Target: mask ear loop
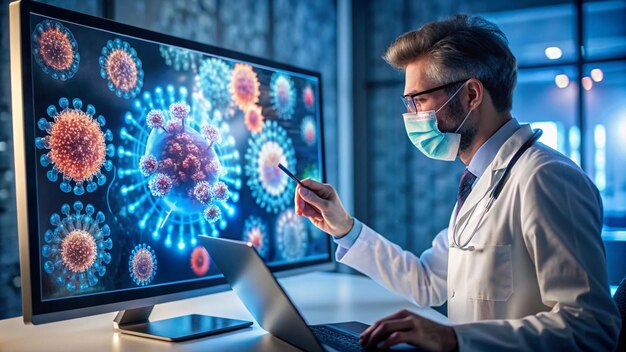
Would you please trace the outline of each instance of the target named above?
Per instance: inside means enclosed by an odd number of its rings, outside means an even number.
[[[440,108],[435,111],[435,113],[438,113],[441,109],[447,105],[447,103],[453,99],[463,87],[465,85],[461,85],[449,99],[444,102],[444,103]]]

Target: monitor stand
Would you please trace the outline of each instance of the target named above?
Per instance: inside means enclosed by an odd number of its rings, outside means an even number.
[[[149,317],[154,307],[154,306],[144,307],[120,311],[115,318],[113,324],[115,330],[121,333],[173,342],[181,341],[213,335],[244,328],[251,326],[253,322],[225,318],[201,315],[194,314],[156,321],[149,321]]]

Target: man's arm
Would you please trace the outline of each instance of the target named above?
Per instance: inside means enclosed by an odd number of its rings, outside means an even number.
[[[609,351],[615,348],[620,329],[620,316],[609,292],[603,243],[601,239],[602,217],[602,205],[597,189],[579,169],[564,162],[550,162],[540,166],[535,170],[526,170],[531,176],[522,188],[521,217],[523,236],[528,253],[534,264],[542,299],[546,306],[552,307],[551,311],[537,314],[520,319],[484,321],[454,326],[461,350],[556,350],[569,351],[584,350]]]
[[[339,245],[336,254],[337,261],[347,265],[363,273],[389,290],[411,301],[421,307],[435,306],[443,304],[447,299],[447,282],[448,246],[447,229],[440,232],[432,242],[433,246],[429,249],[423,252],[419,258],[412,253],[404,250],[386,239],[365,225],[361,225],[362,229],[349,249]]]

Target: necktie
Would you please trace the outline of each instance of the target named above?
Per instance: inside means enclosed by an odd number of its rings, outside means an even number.
[[[466,168],[463,173],[460,180],[458,192],[457,197],[457,205],[455,217],[457,215],[463,204],[472,190],[472,186],[475,181],[477,177],[473,174]]]

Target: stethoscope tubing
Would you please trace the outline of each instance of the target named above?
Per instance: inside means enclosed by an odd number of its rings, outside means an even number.
[[[541,136],[543,132],[541,129],[536,129],[533,134],[518,150],[514,155],[505,169],[502,175],[497,181],[495,186],[490,193],[489,199],[484,207],[478,220],[477,224],[468,239],[460,245],[461,235],[465,230],[476,209],[477,206],[474,206],[463,228],[457,238],[457,228],[458,222],[455,221],[455,224],[453,228],[451,248],[456,248],[460,250],[466,250],[471,251],[475,250],[475,246],[468,246],[475,236],[477,230],[482,223],[484,217],[500,194],[505,184],[512,169],[524,152],[530,148]],[[477,204],[478,204],[483,200],[486,195],[484,195]]]

